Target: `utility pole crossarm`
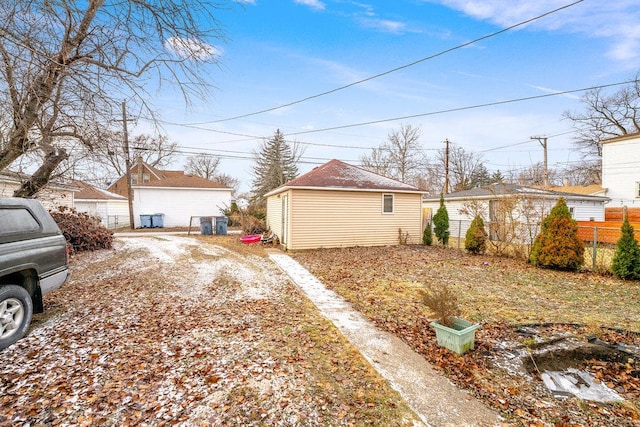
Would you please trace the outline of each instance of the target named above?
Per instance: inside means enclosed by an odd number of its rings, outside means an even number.
[[[548,150],[547,137],[535,136],[533,136],[529,138],[533,140],[538,140],[538,142],[542,145],[544,152],[544,185],[545,187],[549,187],[548,175]]]

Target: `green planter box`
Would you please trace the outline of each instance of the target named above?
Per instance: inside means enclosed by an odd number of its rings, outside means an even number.
[[[442,325],[435,321],[430,324],[435,330],[438,345],[442,346],[459,354],[463,354],[469,350],[474,349],[475,335],[475,331],[479,326],[478,324],[474,324],[463,319],[456,318],[453,323],[453,328]]]

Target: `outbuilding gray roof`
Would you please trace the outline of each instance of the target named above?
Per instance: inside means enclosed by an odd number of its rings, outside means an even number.
[[[472,189],[455,192],[443,195],[445,200],[451,200],[487,199],[514,196],[524,196],[544,198],[552,198],[556,199],[562,197],[573,200],[609,201],[608,197],[563,192],[524,186],[516,184],[504,183],[499,183],[488,186],[478,187]],[[438,201],[439,197],[425,197],[424,201]]]
[[[289,188],[358,190],[400,192],[409,192],[422,193],[417,187],[389,178],[382,176],[372,172],[343,162],[339,160],[334,159],[326,163],[313,169],[297,178],[293,179],[282,186],[268,193],[267,195],[276,194]]]

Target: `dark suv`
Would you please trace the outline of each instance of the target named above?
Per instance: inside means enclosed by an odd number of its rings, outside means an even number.
[[[41,313],[43,309],[43,295],[63,285],[69,276],[68,259],[68,251],[65,239],[54,220],[38,201],[18,198],[0,198],[0,349],[6,348],[24,336],[28,329],[33,313]]]

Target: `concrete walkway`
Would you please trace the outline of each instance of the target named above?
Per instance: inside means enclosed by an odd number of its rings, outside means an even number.
[[[324,316],[334,323],[344,335],[407,402],[427,426],[490,426],[499,424],[499,416],[468,393],[455,387],[451,382],[433,369],[426,360],[394,335],[380,330],[367,320],[334,292],[325,288],[319,280],[292,258],[278,251],[270,251],[269,256],[310,299]]]

